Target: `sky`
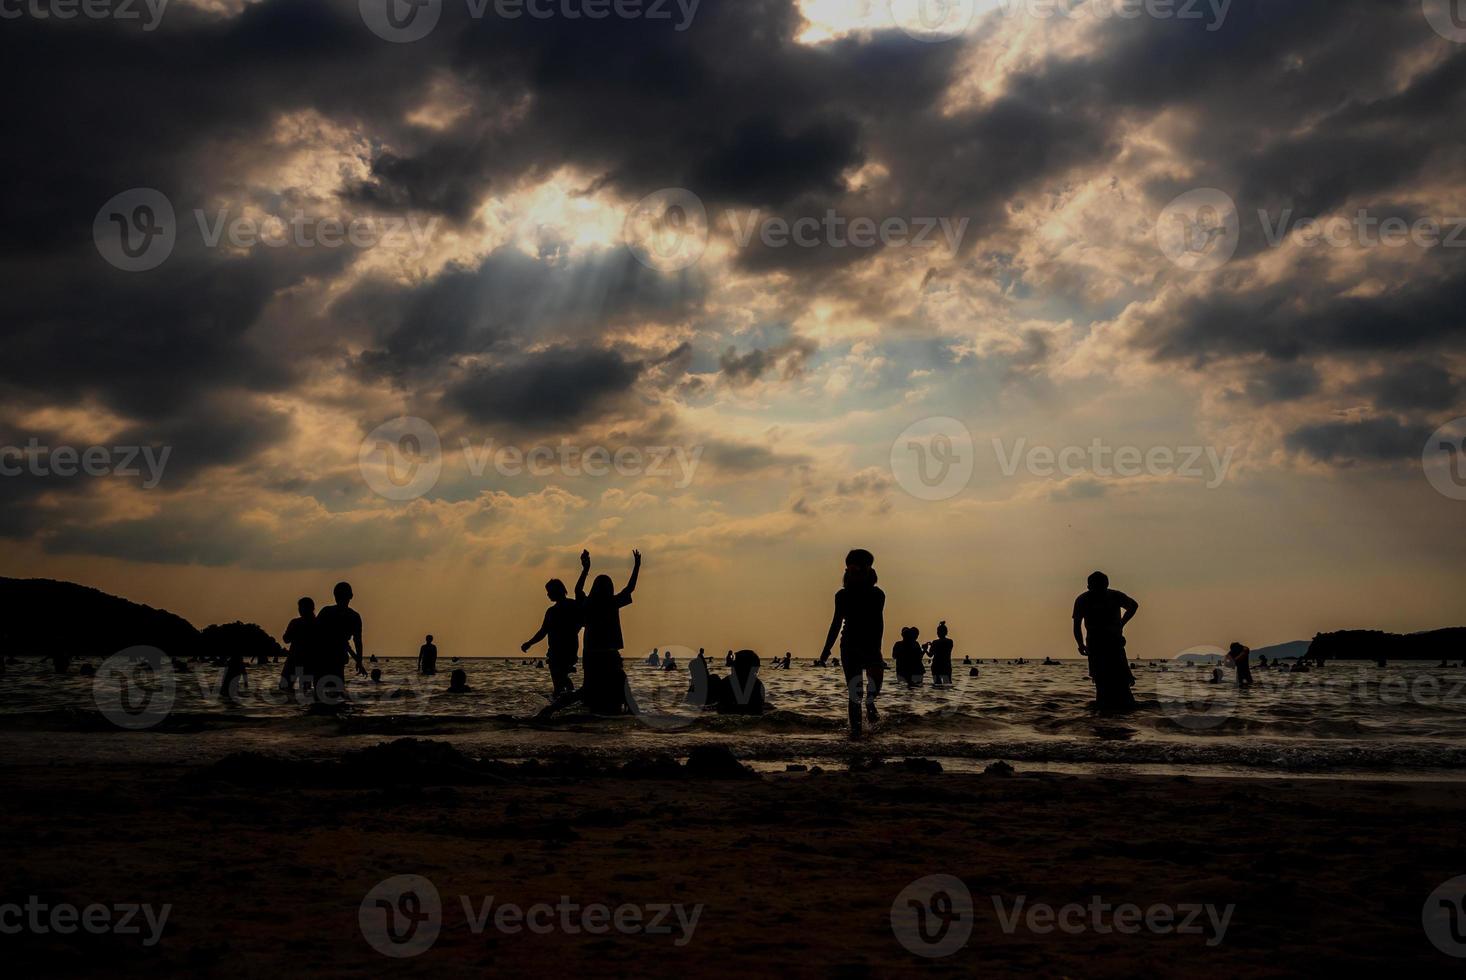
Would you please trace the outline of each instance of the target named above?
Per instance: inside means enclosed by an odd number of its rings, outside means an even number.
[[[548,577],[573,581],[581,548],[620,586],[635,547],[646,556],[635,604],[622,614],[630,654],[671,646],[817,655],[849,548],[871,549],[887,596],[887,644],[903,625],[949,624],[960,656],[1074,656],[1069,610],[1094,568],[1141,602],[1129,649],[1150,658],[1237,640],[1256,647],[1347,627],[1414,631],[1466,623],[1466,407],[1460,302],[1466,279],[1466,13],[1455,0],[1070,0],[1065,16],[1044,0],[683,0],[486,0],[153,0],[66,18],[53,0],[0,4],[0,79],[14,96],[1,123],[7,148],[0,241],[0,575],[74,580],[184,615],[198,625],[243,619],[280,634],[299,598],[353,583],[370,653],[407,654],[431,631],[445,656],[513,655],[538,626]]]

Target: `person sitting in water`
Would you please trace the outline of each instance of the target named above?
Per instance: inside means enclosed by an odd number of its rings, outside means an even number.
[[[902,639],[893,645],[892,652],[897,676],[911,687],[919,686],[922,682],[925,672],[921,647],[918,642],[919,630],[915,627],[902,627],[901,632]]]
[[[980,674],[979,668],[975,667],[970,667],[969,673],[969,677],[978,677]]]
[[[661,658],[657,649],[655,647],[648,656],[646,660],[647,665],[655,668],[661,666]]]
[[[1224,677],[1222,668],[1218,666],[1213,669],[1209,682],[1213,684],[1219,684],[1223,682]]]
[[[931,671],[934,685],[952,685],[952,659],[953,642],[949,637],[946,621],[940,621],[937,630],[937,639],[930,644],[931,664]]]
[[[792,653],[787,650],[782,663],[782,669],[787,670],[791,669],[792,661]]]
[[[758,676],[761,661],[756,653],[750,650],[743,650],[735,654],[733,667],[730,673],[718,686],[717,710],[719,714],[761,715],[765,707],[765,688]]]
[[[670,650],[664,652],[660,666],[663,671],[674,671],[677,669],[675,661]]]
[[[1238,642],[1233,642],[1230,646],[1226,659],[1236,671],[1237,684],[1239,688],[1250,686],[1254,683],[1250,668],[1249,659],[1251,652],[1249,648]]]
[[[382,683],[382,670],[379,668],[372,668],[370,675],[370,679],[371,683],[376,684]]]
[[[458,694],[471,692],[472,688],[467,684],[467,675],[465,670],[460,668],[452,671],[449,684],[448,693]]]

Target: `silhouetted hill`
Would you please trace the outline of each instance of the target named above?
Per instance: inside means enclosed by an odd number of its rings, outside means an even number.
[[[1457,627],[1403,635],[1370,630],[1353,630],[1317,634],[1307,650],[1309,659],[1344,660],[1455,660],[1466,657],[1466,627]]]
[[[0,626],[7,655],[29,655],[48,656],[58,652],[77,657],[105,658],[133,646],[154,646],[170,657],[194,656],[200,649],[200,632],[183,617],[76,584],[43,579],[20,579],[0,578]]]
[[[1269,660],[1300,658],[1308,652],[1312,641],[1306,640],[1299,640],[1253,649],[1253,660],[1265,655]]]

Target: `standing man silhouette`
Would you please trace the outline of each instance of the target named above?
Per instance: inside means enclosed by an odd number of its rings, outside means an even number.
[[[355,661],[358,674],[366,674],[363,664],[362,620],[359,614],[349,606],[354,594],[349,583],[341,582],[336,585],[333,592],[335,603],[320,610],[316,617],[320,646],[321,665],[316,672],[316,702],[331,707],[339,707],[345,700],[344,668],[349,655]]]
[[[436,674],[436,665],[438,652],[433,635],[426,635],[425,643],[421,646],[418,661],[418,667],[420,675],[430,676]]]
[[[1103,572],[1095,571],[1087,579],[1088,589],[1077,597],[1073,611],[1073,630],[1079,653],[1089,659],[1090,675],[1096,689],[1096,706],[1103,711],[1123,711],[1135,708],[1131,686],[1133,678],[1128,665],[1123,629],[1138,612],[1138,603],[1126,594],[1109,588],[1109,579]]]
[[[545,586],[546,593],[552,604],[547,610],[539,630],[532,638],[521,645],[521,651],[526,653],[542,639],[548,639],[547,660],[553,684],[553,699],[575,690],[569,674],[575,669],[579,651],[579,634],[584,621],[584,609],[578,601],[570,598],[564,582],[557,578],[548,581]],[[589,572],[588,555],[582,559],[582,569],[575,590],[577,596],[583,594],[585,582]]]

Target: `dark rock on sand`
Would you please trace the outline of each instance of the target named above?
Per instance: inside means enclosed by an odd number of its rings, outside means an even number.
[[[726,746],[719,745],[695,746],[690,753],[685,767],[688,775],[697,778],[724,779],[747,779],[758,778],[756,773],[742,764]]]

